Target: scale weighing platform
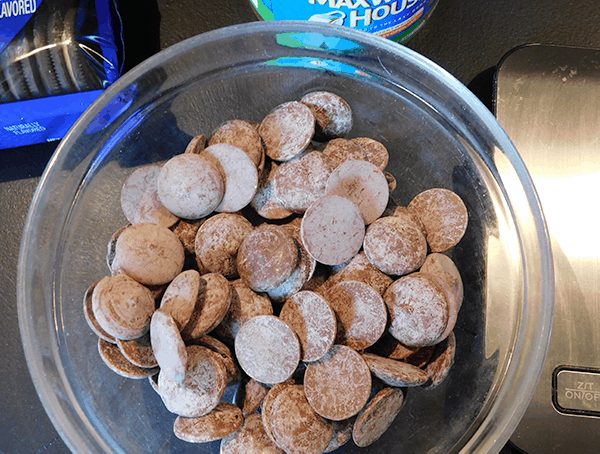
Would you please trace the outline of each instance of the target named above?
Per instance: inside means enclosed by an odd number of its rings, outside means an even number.
[[[541,201],[552,243],[556,287],[554,317],[550,344],[541,377],[533,399],[511,439],[512,443],[527,453],[600,453],[600,50],[544,45],[528,45],[515,49],[498,64],[495,83],[495,115],[512,140],[528,168]]]

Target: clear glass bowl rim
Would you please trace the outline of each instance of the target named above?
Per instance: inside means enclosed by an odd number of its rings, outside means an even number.
[[[441,67],[408,48],[377,36],[342,27],[296,21],[279,21],[275,22],[256,22],[227,27],[196,36],[169,47],[143,62],[123,76],[100,96],[75,123],[56,150],[42,176],[32,201],[23,232],[18,265],[17,294],[19,324],[26,360],[38,395],[49,417],[66,444],[74,451],[90,450],[85,438],[70,426],[62,408],[52,403],[48,397],[57,391],[43,379],[45,374],[37,348],[36,323],[30,316],[30,308],[36,303],[31,297],[32,248],[37,246],[37,233],[44,221],[36,214],[44,191],[55,182],[53,176],[68,152],[74,138],[85,130],[86,124],[98,114],[114,96],[146,72],[172,57],[210,41],[255,33],[269,33],[291,31],[319,32],[326,35],[330,33],[393,53],[420,71],[445,84],[449,91],[464,102],[466,112],[480,119],[478,126],[483,126],[495,140],[499,150],[512,166],[511,171],[518,176],[521,190],[529,211],[522,220],[516,219],[518,226],[534,225],[534,236],[522,238],[529,252],[524,268],[529,285],[534,285],[535,289],[526,293],[525,310],[521,319],[520,336],[514,348],[510,364],[501,386],[479,427],[462,448],[461,452],[497,452],[502,448],[516,427],[534,393],[549,344],[554,298],[554,274],[549,236],[538,197],[527,169],[510,139],[492,114],[471,91]],[[60,365],[60,357],[58,351],[53,351],[53,357]]]

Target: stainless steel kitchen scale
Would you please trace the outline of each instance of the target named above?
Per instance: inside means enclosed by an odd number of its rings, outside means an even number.
[[[499,64],[496,76],[495,101],[496,115],[525,161],[540,197],[551,238],[554,261],[556,292],[553,331],[546,361],[535,395],[511,440],[518,447],[528,453],[600,453],[600,50],[541,45],[528,45],[510,52]]]

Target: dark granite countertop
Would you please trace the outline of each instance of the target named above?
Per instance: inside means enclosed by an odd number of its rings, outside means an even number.
[[[600,3],[596,0],[582,0],[575,2],[555,0],[505,1],[499,0],[440,0],[436,10],[421,31],[407,45],[445,68],[480,97],[490,107],[494,67],[507,52],[521,44],[541,43],[600,48]],[[40,177],[58,142],[54,142],[22,148],[0,150],[0,237],[4,245],[0,250],[0,365],[3,373],[0,388],[0,453],[62,453],[68,450],[49,420],[37,396],[25,362],[17,319],[16,286],[17,263],[21,234],[29,205]],[[127,48],[127,69],[132,67],[158,51],[189,37],[219,27],[256,20],[248,0],[132,0],[121,1]],[[505,447],[506,452],[513,452],[515,448]]]

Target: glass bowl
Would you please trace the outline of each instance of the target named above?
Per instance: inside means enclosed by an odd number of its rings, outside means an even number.
[[[167,411],[147,380],[124,379],[106,368],[97,352],[97,339],[85,322],[82,299],[87,287],[109,273],[105,260],[108,240],[126,221],[120,210],[120,187],[128,175],[139,165],[161,162],[182,151],[192,137],[203,132],[208,135],[221,123],[234,117],[258,122],[279,103],[298,99],[311,90],[329,90],[344,97],[353,108],[355,123],[351,136],[367,136],[385,143],[391,155],[388,169],[398,180],[393,196],[403,206],[424,189],[441,186],[457,192],[466,203],[471,220],[463,240],[448,253],[461,271],[466,293],[455,331],[457,347],[455,364],[446,380],[436,389],[409,388],[405,406],[385,436],[365,450],[349,442],[341,452],[408,452],[497,451],[504,445],[528,404],[536,385],[548,344],[553,304],[553,273],[548,235],[538,199],[525,166],[501,126],[479,100],[447,72],[411,50],[382,38],[332,25],[301,22],[257,22],[213,31],[181,42],[152,57],[119,79],[84,113],[58,147],[39,183],[24,229],[18,275],[18,302],[20,329],[29,368],[42,403],[66,444],[75,452],[219,452],[219,442],[193,446],[177,439],[171,430],[175,416]]]

